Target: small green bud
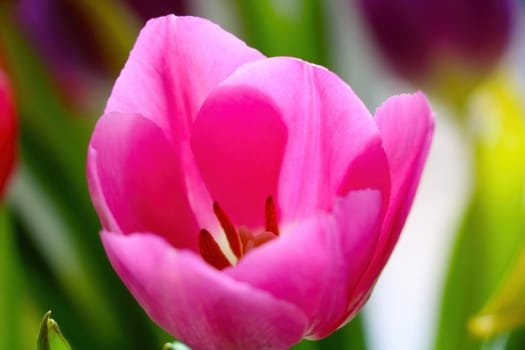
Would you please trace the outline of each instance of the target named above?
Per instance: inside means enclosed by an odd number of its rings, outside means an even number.
[[[182,343],[175,341],[171,343],[167,343],[163,346],[163,350],[192,350],[188,346]]]
[[[45,315],[42,321],[39,334],[37,339],[36,350],[72,350],[69,344],[62,334],[58,325],[55,320],[50,318],[51,312],[52,311],[48,311]]]

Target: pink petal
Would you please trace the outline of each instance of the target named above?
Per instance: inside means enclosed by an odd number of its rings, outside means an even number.
[[[266,290],[277,298],[296,305],[308,315],[309,325],[307,336],[317,338],[331,334],[345,319],[345,310],[350,301],[351,292],[371,259],[381,221],[381,194],[374,190],[351,191],[345,198],[339,198],[335,204],[333,213],[322,213],[315,217],[298,222],[280,237],[250,252],[232,269],[225,270],[225,273],[240,281],[248,283],[258,289]]]
[[[131,292],[152,319],[171,334],[195,349],[286,349],[300,340],[304,333],[306,325],[304,314],[292,304],[276,299],[267,293],[232,279],[204,263],[202,259],[189,251],[175,249],[162,239],[152,234],[134,234],[127,236],[106,232],[100,234],[112,265]]]
[[[168,143],[163,133],[153,122],[138,115],[113,113],[105,115],[99,119],[91,140],[88,161],[88,175],[91,193],[105,229],[119,229],[125,233],[141,231],[151,231],[163,236],[175,246],[196,249],[199,230],[188,202],[186,190],[182,181],[182,170],[178,165],[173,147]]]
[[[281,211],[281,221],[288,221],[314,214],[320,209],[330,211],[336,195],[352,161],[370,148],[376,148],[380,143],[380,137],[371,115],[363,104],[347,85],[335,75],[324,68],[291,58],[283,57],[275,57],[243,65],[221,84],[221,87],[238,86],[248,87],[266,95],[277,109],[287,129],[288,135],[278,186],[278,201]]]
[[[376,122],[380,131],[383,145],[389,161],[392,184],[391,200],[389,214],[395,212],[396,219],[395,230],[399,232],[403,226],[414,197],[429,149],[434,129],[434,122],[431,110],[426,98],[421,92],[413,95],[402,95],[389,98],[376,112]]]
[[[213,199],[219,203],[233,222],[239,225],[246,225],[253,228],[262,226],[264,221],[264,204],[267,196],[276,194],[279,173],[286,140],[286,129],[281,119],[280,111],[275,107],[265,94],[246,86],[225,86],[217,89],[211,94],[203,105],[195,122],[192,134],[192,149],[201,174]]]
[[[216,233],[217,223],[211,211],[211,199],[207,190],[203,184],[190,149],[190,135],[193,122],[204,100],[217,84],[234,71],[240,64],[264,58],[259,52],[246,46],[243,42],[213,23],[201,18],[191,17],[177,17],[170,15],[150,20],[141,32],[124,68],[116,82],[106,108],[106,112],[119,112],[139,114],[153,121],[165,134],[168,142],[173,144],[176,156],[172,161],[177,163],[176,167],[184,169],[184,182],[190,205],[196,213],[200,213],[197,219],[199,228],[205,227]]]
[[[381,144],[374,144],[370,145],[359,155],[352,160],[347,169],[338,191],[338,195],[344,195],[353,190],[364,189],[369,188],[381,190],[383,207],[382,210],[383,217],[387,209],[390,198],[390,181],[389,166],[386,154]]]
[[[93,147],[89,147],[87,161],[87,178],[88,186],[92,202],[98,215],[104,229],[116,232],[122,232],[122,230],[114,217],[112,212],[109,207],[102,188],[99,176],[98,169],[97,152]]]
[[[170,142],[172,137],[179,138],[182,131],[189,132],[192,122],[195,118],[202,102],[214,87],[243,63],[263,58],[265,57],[257,51],[248,47],[241,41],[215,24],[202,18],[190,17],[177,17],[170,15],[150,20],[141,31],[124,69],[116,82],[106,108],[105,112],[137,113],[151,119],[165,131],[173,130],[173,135],[167,136]]]
[[[361,305],[368,297],[371,288],[387,261],[398,239],[405,222],[415,194],[429,149],[434,127],[433,117],[426,97],[421,93],[411,95],[402,95],[389,98],[376,112],[376,122],[381,133],[384,148],[386,152],[390,166],[390,175],[392,183],[390,204],[383,225],[377,248],[369,268],[356,290],[355,300],[360,300]]]

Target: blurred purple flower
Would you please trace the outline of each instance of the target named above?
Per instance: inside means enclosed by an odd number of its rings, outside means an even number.
[[[95,77],[107,73],[103,57],[97,47],[93,34],[90,30],[88,23],[76,6],[69,1],[59,0],[20,0],[17,4],[15,11],[16,20],[34,48],[51,71],[53,76],[68,96],[82,95],[84,90],[89,87]]]
[[[515,20],[517,0],[357,0],[379,48],[390,64],[402,77],[417,84],[426,83],[436,78],[435,74],[443,74],[443,69],[453,67],[478,74],[485,72],[494,66],[502,55],[509,42]]]
[[[97,23],[95,19],[87,17],[87,12],[78,4],[72,1],[64,0],[19,0],[15,5],[15,17],[22,30],[50,70],[54,78],[58,83],[61,91],[74,100],[82,101],[90,90],[97,89],[99,81],[107,77],[113,78],[116,73],[112,67],[110,53],[103,47],[108,43],[101,43],[94,27]],[[186,1],[180,0],[128,0],[122,2],[143,21],[153,17],[168,13],[186,14]]]
[[[158,17],[169,14],[183,15],[188,14],[188,5],[186,0],[127,0],[126,2],[131,6],[142,19],[146,20],[151,18]]]

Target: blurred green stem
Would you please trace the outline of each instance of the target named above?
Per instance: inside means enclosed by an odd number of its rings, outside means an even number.
[[[325,3],[319,0],[283,1],[258,0],[236,0],[240,13],[240,18],[243,20],[247,43],[251,46],[255,47],[267,56],[291,56],[298,57],[311,62],[327,66],[328,62],[327,38],[325,20]]]
[[[7,209],[0,203],[0,332],[3,334],[0,337],[0,349],[22,349],[20,342],[21,338],[20,325],[21,321],[20,316],[20,298],[18,298],[20,290],[20,282],[19,278],[20,274],[17,257],[15,253],[12,231],[8,219]]]

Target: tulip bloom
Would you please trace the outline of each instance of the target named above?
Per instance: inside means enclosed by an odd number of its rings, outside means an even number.
[[[431,140],[433,121],[426,98],[421,93],[391,97],[372,116],[350,87],[327,69],[289,57],[267,58],[217,26],[201,18],[168,16],[149,21],[140,34],[127,63],[115,85],[104,112],[96,126],[90,143],[87,168],[90,194],[103,226],[101,237],[111,264],[135,298],[157,324],[194,349],[285,349],[305,338],[315,339],[325,337],[349,321],[364,305],[398,238],[414,196]]]
[[[9,176],[13,168],[15,160],[16,134],[16,130],[15,109],[9,85],[6,77],[0,69],[0,198],[2,198],[7,182]]]

